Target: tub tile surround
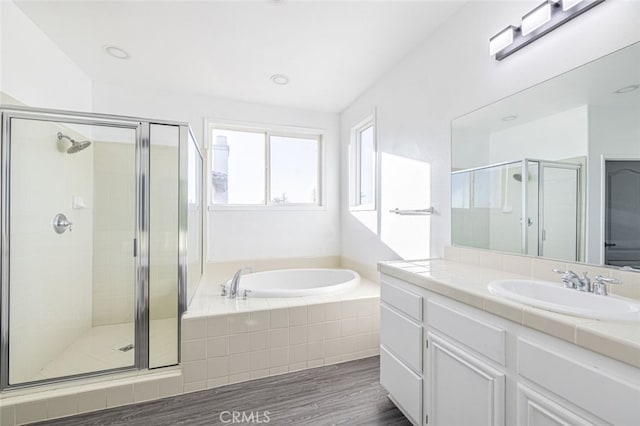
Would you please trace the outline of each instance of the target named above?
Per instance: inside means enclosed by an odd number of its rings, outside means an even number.
[[[300,298],[229,300],[219,296],[220,279],[204,279],[201,283],[183,319],[182,330],[182,365],[149,371],[138,371],[100,378],[96,377],[73,382],[46,385],[36,389],[19,389],[0,393],[0,425],[5,426],[19,425],[208,389],[234,383],[373,356],[379,354],[379,284],[363,278],[357,287],[341,294]],[[325,266],[310,262],[309,267],[340,267],[337,265]]]
[[[588,271],[591,278],[596,275],[613,276],[622,280],[623,284],[612,288],[611,293],[640,300],[640,274],[589,265],[559,262],[522,256],[494,253],[488,251],[454,247],[445,247],[445,259],[379,262],[378,269],[382,272],[491,313],[634,366],[640,367],[640,324],[624,322],[594,320],[556,313],[532,307],[490,294],[486,285],[491,281],[501,279],[541,279],[560,283],[560,276],[547,270],[554,268],[570,269],[577,273]]]

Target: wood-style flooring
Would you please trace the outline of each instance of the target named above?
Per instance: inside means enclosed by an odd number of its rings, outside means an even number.
[[[52,426],[92,426],[115,425],[138,426],[171,426],[176,425],[201,426],[253,424],[309,426],[344,425],[411,425],[387,397],[387,392],[379,385],[379,356],[255,380],[158,400],[115,408],[44,422],[37,424]],[[233,412],[238,412],[234,421]]]

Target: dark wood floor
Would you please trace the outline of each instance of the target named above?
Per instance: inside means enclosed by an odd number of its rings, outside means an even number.
[[[366,359],[291,373],[168,398],[45,422],[37,423],[41,425],[77,426],[108,425],[146,426],[200,425],[205,426],[239,424],[264,424],[268,421],[263,412],[268,411],[269,425],[323,426],[328,425],[411,425],[389,400],[386,393],[379,383],[379,357],[372,357]],[[234,411],[245,413],[245,422],[239,416],[234,423],[232,417]]]

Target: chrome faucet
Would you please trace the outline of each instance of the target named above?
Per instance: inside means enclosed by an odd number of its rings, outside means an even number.
[[[607,278],[600,275],[595,277],[595,281],[593,284],[592,292],[595,294],[606,296],[608,295],[606,284],[622,284],[621,280],[614,278]]]
[[[251,273],[253,268],[247,267],[243,267],[236,272],[233,277],[230,283],[229,287],[228,298],[234,299],[237,297],[239,282],[240,284],[240,279],[243,273],[246,272]]]
[[[582,277],[578,276],[577,274],[570,270],[565,271],[557,269],[553,269],[553,272],[557,273],[562,274],[562,281],[565,288],[575,289],[580,291],[591,292],[593,291],[589,277],[587,276],[587,272],[584,272]]]

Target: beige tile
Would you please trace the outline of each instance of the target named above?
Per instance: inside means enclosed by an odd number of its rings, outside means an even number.
[[[251,379],[249,371],[244,373],[242,373],[231,375],[229,377],[229,384],[238,383],[247,381]]]
[[[324,337],[323,328],[323,324],[319,323],[317,324],[312,324],[307,327],[307,329],[308,341],[311,342],[322,341]]]
[[[137,402],[146,401],[156,399],[158,399],[159,395],[159,385],[157,380],[147,380],[149,381],[136,382],[134,385],[134,401]]]
[[[640,272],[634,272],[619,270],[611,270],[611,277],[622,281],[622,284],[610,285],[608,286],[611,294],[615,294],[620,296],[640,300]]]
[[[301,362],[299,363],[294,363],[289,365],[289,372],[292,372],[304,370],[307,368],[307,363],[305,362]]]
[[[325,358],[324,361],[324,365],[329,365],[336,364],[341,362],[341,356],[339,355],[335,356],[330,356]]]
[[[107,408],[119,406],[132,403],[134,402],[133,395],[133,384],[128,384],[130,385],[125,385],[114,387],[107,389]]]
[[[342,353],[341,346],[341,338],[336,339],[324,340],[324,354],[325,358],[336,356],[338,356]]]
[[[159,397],[162,398],[181,394],[183,389],[183,380],[182,375],[178,376],[163,378],[158,380],[159,393]]]
[[[250,330],[250,313],[237,313],[235,314],[228,315],[229,327],[229,334],[233,334],[248,333]]]
[[[207,376],[207,361],[203,360],[188,362],[183,363],[182,370],[183,368],[183,379],[185,384],[189,383],[193,383],[205,380]]]
[[[253,371],[268,369],[270,365],[269,361],[270,351],[268,350],[261,351],[250,352],[250,370]]]
[[[558,319],[559,316],[548,313],[548,312],[526,307],[523,311],[523,324],[529,327],[570,342],[575,342],[576,332],[576,328],[575,324]]]
[[[0,406],[0,424],[4,426],[15,426],[15,405],[10,406]]]
[[[242,353],[229,356],[229,376],[241,373],[249,372],[249,361],[250,357],[248,352],[246,353]]]
[[[229,378],[228,376],[224,376],[222,377],[221,377],[210,379],[206,381],[206,388],[209,389],[218,387],[226,385],[229,383]]]
[[[206,378],[211,379],[225,376],[226,377],[229,373],[229,356],[224,356],[222,357],[207,358],[207,373]]]
[[[555,261],[546,259],[534,258],[532,261],[532,270],[531,274],[534,279],[544,280],[554,282],[560,284],[561,280],[561,274],[553,272],[553,269],[564,271],[568,270],[567,264],[563,262]]]
[[[270,348],[269,341],[269,330],[257,332],[252,332],[250,335],[250,351],[258,351],[265,350]]]
[[[330,321],[337,320],[341,319],[341,315],[342,311],[340,302],[334,302],[330,303],[324,304],[324,317],[325,321]]]
[[[274,367],[269,369],[269,374],[270,376],[284,374],[288,372],[288,366],[286,365],[284,366]]]
[[[444,249],[444,255],[445,259],[452,261],[457,261],[459,258],[460,249],[457,247],[449,246],[445,246]]]
[[[288,309],[284,308],[285,309],[275,309],[270,311],[270,328],[272,329],[288,327],[289,325],[289,313]]]
[[[371,334],[366,333],[368,334],[361,334],[354,336],[354,337],[356,344],[356,350],[359,351],[365,351],[372,348],[372,341]]]
[[[308,344],[307,351],[307,360],[313,360],[320,359],[324,358],[324,344],[321,340],[316,342],[312,342]]]
[[[289,364],[288,351],[288,347],[282,347],[284,348],[270,349],[270,368],[276,367],[285,366]]]
[[[371,316],[372,312],[372,306],[371,299],[361,299],[355,301],[357,318],[358,317],[360,317]]]
[[[290,326],[301,326],[307,324],[307,306],[301,306],[289,308],[289,316]]]
[[[326,339],[332,339],[337,338],[341,336],[341,321],[333,321],[325,322],[323,327],[324,337]]]
[[[503,256],[502,254],[484,250],[478,251],[478,265],[487,268],[499,270],[503,270]]]
[[[270,348],[275,348],[287,346],[289,345],[289,328],[281,328],[279,329],[274,329],[270,330]]]
[[[358,350],[356,339],[351,336],[347,337],[345,337],[341,338],[341,354],[347,354],[357,352]]]
[[[312,305],[307,306],[307,314],[308,324],[315,324],[324,322],[324,304],[318,304]]]
[[[47,404],[47,418],[53,418],[67,416],[78,413],[78,394],[71,394],[73,395],[68,395],[51,398],[48,399]]]
[[[600,353],[640,368],[640,345],[634,345],[627,341],[615,339],[608,333],[603,333],[602,331],[590,329],[588,324],[584,326],[578,326],[576,339],[578,345],[590,350]],[[640,331],[640,327],[636,326],[636,330]]]
[[[355,318],[357,315],[358,309],[358,305],[357,301],[353,300],[348,300],[350,301],[342,301],[341,304],[341,317],[342,319],[349,318]]]
[[[341,324],[341,336],[351,336],[356,334],[357,332],[357,320],[354,316],[354,318],[350,318],[342,319]]]
[[[225,336],[216,337],[212,337],[207,340],[206,354],[208,358],[229,355],[229,341],[230,337],[225,335]]]
[[[207,320],[207,336],[210,337],[224,336],[229,334],[229,324],[227,315],[219,315],[217,316],[209,317]]]
[[[187,318],[183,320],[182,335],[183,340],[205,339],[207,335],[207,323],[206,319],[202,318]]]
[[[182,361],[185,362],[191,361],[202,360],[206,358],[206,351],[207,347],[205,339],[199,339],[195,340],[190,340],[183,342],[182,347]]]
[[[466,304],[477,308],[482,309],[484,301],[482,296],[478,294],[473,293],[469,291],[455,289],[453,296],[454,299]]]
[[[250,331],[252,332],[261,331],[269,329],[270,325],[270,314],[268,310],[263,311],[254,311],[250,313]]]
[[[313,368],[320,367],[324,365],[324,360],[322,359],[316,359],[314,360],[308,360],[307,363],[307,368]]]
[[[459,248],[458,261],[462,263],[474,265],[479,265],[479,250],[475,249],[467,248]]]
[[[306,325],[302,326],[293,326],[289,328],[289,345],[295,345],[305,343],[307,342],[307,326]]]
[[[513,255],[503,255],[503,270],[507,272],[522,275],[529,277],[531,276],[532,264],[532,259],[529,257]]]
[[[16,424],[21,424],[30,423],[43,420],[47,418],[47,403],[46,399],[42,399],[37,401],[27,402],[15,405],[15,416]]]
[[[269,370],[267,367],[267,369],[252,371],[250,373],[250,377],[252,380],[261,378],[268,377],[269,375]]]
[[[189,393],[204,390],[207,388],[207,381],[200,381],[202,382],[189,383],[184,385],[184,393]]]
[[[501,298],[492,296],[485,296],[483,309],[486,311],[520,324],[522,323],[522,307],[518,305],[510,303]]]
[[[294,364],[304,362],[306,363],[307,359],[307,354],[308,344],[301,344],[299,345],[295,345],[289,346],[289,364]]]
[[[242,353],[249,352],[250,348],[250,335],[251,334],[247,333],[240,334],[234,335],[229,336],[229,353],[230,355]]]
[[[370,333],[373,331],[373,320],[371,316],[364,316],[362,317],[358,317],[357,320],[357,333],[359,334]]]

